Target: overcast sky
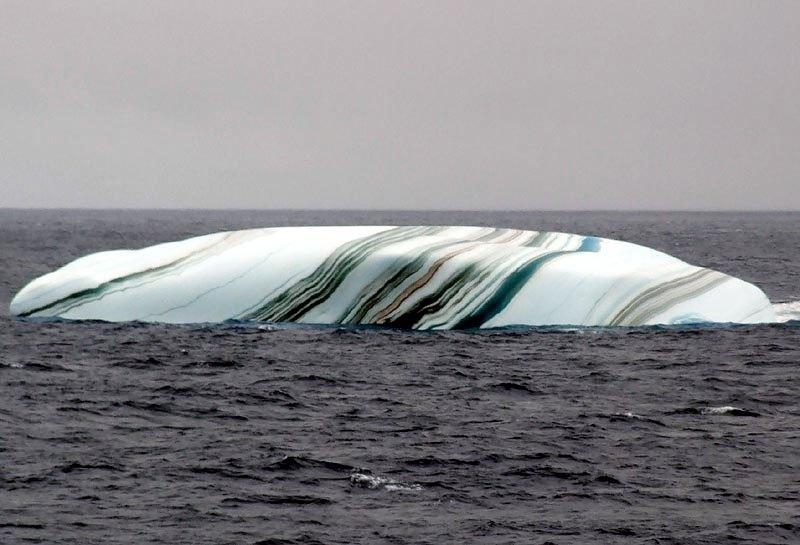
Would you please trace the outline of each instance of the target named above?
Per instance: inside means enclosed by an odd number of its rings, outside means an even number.
[[[300,2],[101,1],[49,2],[0,0],[0,207],[335,208],[470,209],[800,209],[800,1],[552,1]]]

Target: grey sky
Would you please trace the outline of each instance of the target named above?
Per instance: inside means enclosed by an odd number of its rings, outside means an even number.
[[[0,0],[0,207],[152,207],[528,209],[800,209],[800,2],[554,1],[288,2],[113,1],[45,2]]]

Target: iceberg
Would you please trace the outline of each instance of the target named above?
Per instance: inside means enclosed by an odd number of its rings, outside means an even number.
[[[106,251],[85,256],[30,282],[15,297],[9,307],[14,316],[86,320],[203,323],[233,320],[314,324],[369,324],[424,330],[493,328],[518,325],[635,326],[716,322],[753,323],[776,321],[773,306],[759,287],[711,269],[694,266],[661,252],[631,243],[597,237],[502,228],[455,226],[315,226],[311,227],[280,227],[223,232],[132,250]]]

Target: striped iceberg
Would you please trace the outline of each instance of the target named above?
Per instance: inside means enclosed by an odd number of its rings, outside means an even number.
[[[317,324],[371,324],[417,329],[461,329],[529,325],[631,326],[707,322],[757,323],[775,321],[773,306],[758,287],[714,270],[693,266],[659,251],[621,241],[570,234],[481,227],[391,226],[347,226],[343,227],[279,227],[217,233],[140,249],[99,252],[76,260],[27,284],[14,298],[9,309],[15,316],[181,323],[218,322],[236,320]]]

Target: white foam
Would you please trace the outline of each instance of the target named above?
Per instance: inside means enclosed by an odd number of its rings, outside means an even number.
[[[742,410],[732,406],[722,406],[720,407],[707,407],[702,409],[703,414],[724,414],[732,412]]]
[[[353,472],[350,477],[351,485],[371,489],[384,489],[390,491],[418,491],[422,489],[421,485],[413,483],[402,483],[389,478],[375,475]]]
[[[640,415],[636,414],[632,412],[625,412],[623,413],[615,413],[616,416],[620,416],[628,418],[635,419],[643,420],[644,418]]]
[[[787,322],[793,320],[800,320],[800,300],[796,301],[779,303],[774,303],[773,308],[778,322]]]

